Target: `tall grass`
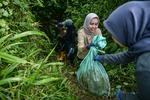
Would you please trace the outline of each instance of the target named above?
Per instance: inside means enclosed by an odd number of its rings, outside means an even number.
[[[0,66],[1,64],[0,71],[0,99],[4,100],[8,99],[9,100],[19,100],[23,99],[30,100],[36,99],[37,100],[47,99],[54,100],[62,100],[64,99],[71,100],[75,99],[75,97],[72,93],[70,89],[68,87],[69,81],[62,75],[61,71],[64,66],[64,63],[60,62],[53,61],[49,61],[49,57],[53,54],[54,56],[54,50],[56,46],[57,45],[52,45],[43,32],[32,31],[28,31],[19,34],[11,35],[7,35],[0,38],[0,59],[1,61]],[[47,52],[43,52],[42,48],[39,48],[38,39],[45,41],[48,45],[49,43],[49,49],[47,49]],[[33,40],[31,41],[25,41],[24,38],[29,38]],[[18,54],[21,52],[16,50],[24,50],[20,53],[24,53],[22,54]],[[32,41],[36,42],[33,45]],[[37,59],[32,59],[32,58],[36,58]],[[44,43],[43,41],[43,45],[45,45]],[[45,36],[43,37],[40,36]],[[14,52],[19,52],[17,53]],[[39,55],[44,55],[42,56]]]
[[[43,7],[43,0],[1,0],[0,3],[0,99],[3,100],[59,100],[73,100],[76,98],[71,91],[72,91],[69,87],[69,82],[63,75],[61,70],[64,66],[64,63],[55,61],[55,45],[49,39],[45,33],[39,30],[40,23],[35,21],[37,20],[31,11],[32,7],[40,5],[39,6]]]

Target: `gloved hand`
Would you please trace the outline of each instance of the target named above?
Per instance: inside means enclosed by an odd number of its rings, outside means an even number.
[[[70,48],[68,53],[67,56],[67,57],[71,56],[74,52],[74,48]]]
[[[94,58],[94,61],[100,61],[100,55],[96,55]]]
[[[117,100],[139,100],[137,94],[133,92],[130,92],[126,93],[122,91],[119,89],[117,90],[116,91],[115,95],[117,98]]]
[[[87,49],[89,50],[91,48],[89,47],[96,46],[92,43],[91,43],[87,45],[86,48]]]
[[[123,94],[121,90],[120,89],[115,91],[117,92],[115,94],[117,98],[117,100],[123,100],[123,98],[122,94]]]

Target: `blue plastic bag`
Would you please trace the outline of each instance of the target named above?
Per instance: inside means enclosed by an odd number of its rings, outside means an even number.
[[[100,96],[108,96],[110,91],[110,85],[108,76],[103,66],[100,62],[96,61],[93,60],[94,56],[96,56],[98,52],[98,50],[104,48],[106,45],[106,41],[105,37],[104,37],[101,35],[97,35],[93,38],[92,42],[95,46],[96,47],[91,47],[88,53],[81,63],[80,62],[80,66],[78,70],[77,71],[77,80],[81,87],[86,90],[93,94]]]

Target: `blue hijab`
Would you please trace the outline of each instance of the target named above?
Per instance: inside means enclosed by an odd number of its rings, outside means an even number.
[[[128,47],[128,52],[134,54],[134,55],[138,55],[145,52],[149,52],[150,50],[150,1],[130,1],[132,2],[128,2],[122,5],[112,12],[112,14],[104,21],[104,25],[105,27],[117,41],[124,45]]]

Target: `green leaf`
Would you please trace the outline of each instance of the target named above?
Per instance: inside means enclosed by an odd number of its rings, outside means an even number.
[[[116,88],[119,89],[121,88],[121,85],[117,85]]]
[[[4,19],[0,19],[0,25],[1,27],[5,27],[6,25],[6,21]]]
[[[34,83],[32,84],[35,85],[43,85],[47,83],[57,81],[61,79],[62,78],[58,78],[53,77],[49,78],[48,78],[37,81]]]
[[[6,68],[2,70],[0,74],[4,77],[5,77],[9,74],[14,71],[15,68],[18,67],[18,64],[11,64],[11,65],[6,67]]]
[[[1,8],[3,6],[1,2],[0,5]]]
[[[0,80],[0,85],[9,84],[7,83],[16,82],[23,80],[23,78],[21,77],[11,77],[13,78],[8,78]]]
[[[39,5],[39,6],[44,7],[43,2],[43,0],[37,0],[37,1]]]
[[[1,44],[11,35],[9,34],[5,36],[1,38],[0,39],[0,44]]]
[[[27,44],[29,42],[16,42],[18,43],[14,43],[7,45],[1,49],[1,51],[11,48],[13,46],[24,44]]]
[[[44,65],[49,66],[61,66],[65,64],[62,62],[51,62]]]
[[[16,34],[15,36],[10,39],[10,40],[14,40],[20,38],[32,35],[38,35],[46,37],[50,43],[49,39],[45,33],[40,31],[27,31],[19,34]]]
[[[6,9],[3,13],[3,16],[8,17],[9,17],[9,14],[7,10]]]
[[[123,84],[127,86],[128,85],[130,85],[126,82],[123,82]]]
[[[27,61],[21,58],[11,55],[7,53],[3,52],[0,51],[0,58],[6,59],[5,60],[10,62],[11,63],[23,63],[23,64],[27,63]]]

